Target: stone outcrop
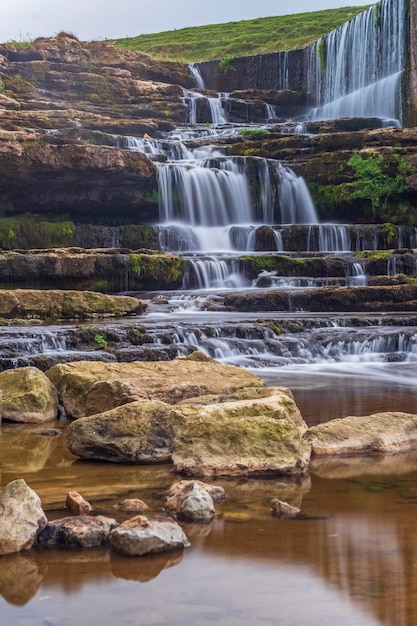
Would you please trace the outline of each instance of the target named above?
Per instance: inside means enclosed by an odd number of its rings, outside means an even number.
[[[139,499],[135,498],[128,498],[123,500],[113,507],[119,510],[127,512],[132,512],[141,513],[149,509],[149,506],[143,501]]]
[[[45,526],[47,522],[39,497],[22,479],[10,482],[0,494],[0,556],[17,552],[29,549],[34,545],[37,535]]]
[[[135,298],[127,296],[116,296],[86,291],[81,292],[58,290],[31,290],[17,289],[15,290],[2,290],[0,302],[0,317],[9,319],[22,318],[35,318],[47,321],[62,319],[85,319],[94,317],[119,316],[130,314],[142,314],[146,308],[146,304]]]
[[[362,417],[362,416],[347,417],[342,419],[336,419],[310,428],[304,437],[312,445],[312,456],[331,455],[345,455],[368,454],[388,452],[395,452],[406,449],[415,448],[417,444],[417,415],[398,412],[385,412]]]
[[[197,484],[208,493],[211,497],[214,504],[219,504],[223,503],[227,496],[225,489],[221,486],[209,484],[202,481],[196,480],[191,481],[187,480],[182,480],[175,483],[170,487],[168,495],[168,499],[180,492],[186,487],[190,484]]]
[[[258,392],[265,393],[265,383],[253,374],[240,368],[221,364],[197,351],[188,357],[182,357],[170,362],[147,363],[143,362],[123,363],[80,362],[57,365],[49,369],[46,374],[57,389],[60,400],[64,407],[68,416],[76,419],[104,412],[124,404],[142,399],[155,399],[172,405],[184,401],[188,403],[192,399],[196,401],[209,401],[222,396],[232,396],[242,392],[248,397]]]
[[[244,311],[297,311],[295,310],[338,312],[346,311],[365,312],[390,311],[415,311],[417,307],[417,285],[411,284],[398,285],[346,288],[330,287],[301,292],[283,290],[255,291],[250,291],[243,293],[232,293],[225,296],[224,305],[231,310]]]
[[[190,545],[186,536],[181,527],[175,521],[168,517],[158,516],[147,516],[139,515],[123,523],[112,532],[110,538],[112,547],[123,554],[130,556],[140,556],[147,554],[163,552],[168,550],[181,549]]]
[[[102,516],[93,517],[82,515],[81,516],[67,517],[48,522],[44,529],[38,534],[38,544],[51,548],[72,549],[90,549],[101,546],[108,542],[112,530],[118,526],[116,520]]]
[[[174,443],[173,461],[177,471],[194,476],[220,476],[284,474],[300,474],[307,471],[310,454],[310,445],[302,438],[307,428],[289,390],[282,388],[277,388],[270,391],[270,395],[262,399],[231,402],[201,407],[197,406],[182,406],[182,413],[186,419],[178,431]]]
[[[105,412],[75,421],[68,427],[66,443],[72,453],[82,458],[108,461],[118,463],[130,463],[153,464],[170,462],[173,448],[173,441],[176,431],[183,420],[182,416],[174,410],[172,406],[156,400],[142,400],[128,403]]]
[[[56,389],[45,375],[38,369],[34,367],[28,367],[5,371],[0,373],[0,418],[15,422],[32,423],[41,423],[56,420],[58,407],[58,397]]]

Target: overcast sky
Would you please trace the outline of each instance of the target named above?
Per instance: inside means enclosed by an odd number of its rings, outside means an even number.
[[[0,0],[0,42],[5,42],[13,39],[24,40],[41,36],[51,36],[63,30],[72,32],[83,40],[111,38],[117,38],[212,23],[220,23],[276,15],[281,15],[354,5],[359,6],[371,4],[372,0],[298,0],[291,2],[286,0]]]

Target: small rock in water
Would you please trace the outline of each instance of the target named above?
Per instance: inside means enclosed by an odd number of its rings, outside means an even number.
[[[139,515],[123,523],[112,531],[110,539],[111,545],[120,552],[128,556],[141,556],[145,554],[154,553],[177,549],[186,547],[190,545],[186,536],[179,524],[169,517],[157,516],[147,516]]]
[[[87,515],[91,512],[92,508],[89,502],[82,497],[77,491],[70,491],[67,496],[66,501],[66,507],[69,508],[74,515]]]
[[[114,508],[120,510],[128,512],[142,512],[150,508],[146,503],[139,499],[126,499],[113,506]]]
[[[211,521],[215,517],[215,512],[213,500],[210,494],[196,481],[183,481],[184,484],[171,496],[167,500],[166,505],[166,509],[174,513],[179,517],[186,520],[206,523]]]
[[[38,536],[38,543],[47,547],[53,547],[65,549],[91,549],[105,544],[109,539],[111,531],[115,529],[118,525],[116,520],[102,516],[93,517],[85,516],[80,516],[76,517],[67,517],[49,522]]]
[[[196,483],[206,491],[208,492],[212,499],[214,504],[222,504],[227,497],[225,490],[221,487],[216,485],[212,485],[199,480],[193,481],[186,480],[182,480],[173,484],[169,490],[169,496],[174,495],[185,486],[193,482]]]
[[[273,499],[271,502],[271,512],[273,516],[282,519],[289,519],[295,517],[300,513],[300,509],[292,506],[286,502],[281,501],[278,499]]]

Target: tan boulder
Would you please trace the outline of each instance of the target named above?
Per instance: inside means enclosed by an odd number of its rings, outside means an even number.
[[[75,421],[69,427],[67,433],[67,446],[72,453],[83,458],[108,461],[119,463],[166,463],[171,461],[175,432],[184,419],[168,404],[155,400],[142,400],[120,406],[106,412]]]
[[[312,446],[312,456],[327,455],[343,455],[368,454],[383,452],[393,452],[417,446],[417,415],[398,412],[385,412],[366,416],[354,416],[333,420],[310,428],[304,437]]]
[[[170,488],[168,494],[168,498],[173,496],[180,491],[185,487],[191,483],[196,483],[207,492],[208,492],[212,499],[214,504],[221,504],[226,499],[227,495],[223,487],[217,485],[213,485],[197,480],[191,481],[187,480],[183,480],[173,484]]]
[[[149,506],[145,502],[140,499],[136,498],[127,498],[113,506],[116,509],[127,512],[134,512],[141,513],[149,509]]]
[[[276,498],[271,501],[271,512],[272,516],[282,519],[290,519],[296,517],[300,513],[300,509],[280,500]]]
[[[187,357],[181,357],[169,362],[146,362],[120,363],[80,362],[60,364],[49,369],[46,374],[58,390],[59,397],[69,417],[79,418],[104,412],[120,405],[140,399],[155,399],[171,404],[177,404],[182,401],[190,401],[201,396],[210,396],[211,402],[219,396],[226,396],[247,388],[255,393],[257,388],[267,388],[261,379],[244,369],[222,364],[197,352]]]
[[[176,408],[186,417],[184,423],[178,431],[174,441],[173,461],[178,471],[194,476],[221,476],[283,474],[300,474],[307,470],[311,449],[309,443],[302,438],[307,428],[289,390],[282,388],[270,389],[270,396],[260,399],[239,401],[207,406],[184,406]]]
[[[24,480],[20,479],[12,482],[7,485],[0,495],[0,556],[17,552],[31,548],[35,542],[38,532],[44,528],[47,522],[41,503],[40,499],[36,493],[28,486]]]
[[[45,374],[35,367],[25,367],[5,371],[0,373],[0,413],[4,419],[16,422],[33,423],[41,423],[55,420],[57,416],[58,404],[57,390]]]
[[[169,517],[157,516],[147,516],[139,515],[123,523],[112,531],[110,539],[112,546],[120,552],[128,556],[140,556],[145,554],[161,552],[186,547],[190,545],[187,538],[179,524]]]

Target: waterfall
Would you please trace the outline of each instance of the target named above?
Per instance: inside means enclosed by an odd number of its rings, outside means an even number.
[[[317,42],[308,53],[308,91],[314,94],[317,108],[312,115],[314,119],[336,118],[346,116],[375,116],[401,120],[401,78],[405,63],[405,34],[406,13],[405,0],[382,0]]]
[[[219,93],[217,97],[208,97],[198,92],[191,91],[183,88],[183,101],[186,105],[188,109],[188,121],[192,124],[197,124],[199,116],[198,113],[198,101],[206,101],[208,104],[208,109],[210,113],[210,119],[202,120],[205,122],[211,123],[215,125],[219,125],[226,124],[228,120],[223,105],[224,101],[227,100],[227,94]]]
[[[198,89],[205,89],[205,84],[203,79],[199,70],[195,65],[194,63],[190,63],[189,66],[190,71],[196,82],[196,85]]]

